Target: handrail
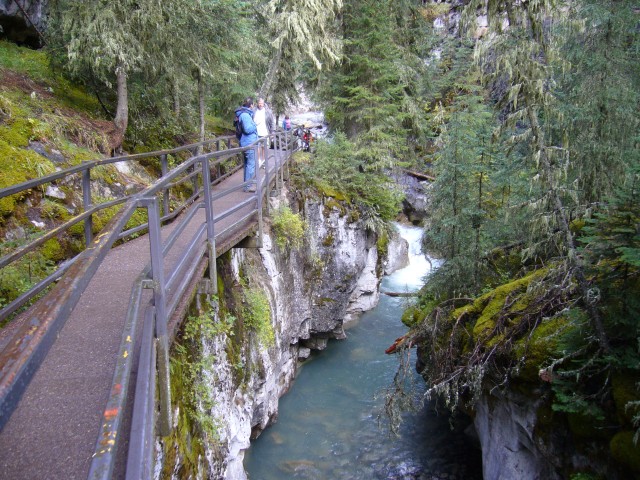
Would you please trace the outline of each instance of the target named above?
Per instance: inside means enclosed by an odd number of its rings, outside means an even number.
[[[164,171],[166,166],[167,155],[183,152],[194,152],[201,146],[215,146],[216,157],[227,159],[237,155],[244,150],[240,148],[231,148],[233,142],[237,142],[234,136],[223,136],[192,144],[165,150],[87,161],[75,166],[41,177],[23,182],[0,190],[0,198],[11,196],[82,172],[82,183],[83,211],[55,228],[0,258],[0,269],[19,260],[27,254],[34,251],[41,246],[48,240],[68,231],[73,226],[81,222],[85,221],[85,245],[90,245],[92,238],[92,216],[100,211],[126,202],[134,198],[136,194],[128,195],[101,203],[97,205],[92,204],[90,192],[90,170],[99,166],[121,162],[159,157]],[[53,272],[0,310],[0,321],[3,321],[49,286],[60,276],[57,272]],[[168,210],[169,190],[185,182],[188,178],[169,183],[162,183],[165,189],[163,200],[165,211],[163,221],[173,218],[185,209],[199,195],[197,188],[192,196],[176,208],[171,215]],[[120,240],[147,228],[146,223],[120,233]],[[223,145],[228,148],[220,149]]]
[[[168,299],[166,293],[177,280],[179,270],[188,270],[181,283],[174,288],[178,292],[182,292],[189,282],[187,278],[195,272],[200,261],[208,252],[210,273],[215,281],[215,242],[214,227],[215,223],[243,207],[255,202],[256,206],[243,219],[261,212],[261,201],[268,189],[268,178],[261,182],[260,167],[256,169],[256,183],[258,187],[255,195],[215,216],[211,208],[213,197],[210,192],[211,182],[206,180],[209,169],[208,160],[216,154],[202,154],[188,161],[201,162],[204,180],[201,198],[181,220],[167,239],[161,243],[157,222],[155,228],[150,228],[151,265],[145,271],[153,273],[149,287],[154,288],[153,313],[146,311],[144,332],[152,328],[148,323],[155,325],[157,350],[144,345],[141,354],[131,431],[126,475],[128,479],[145,478],[143,474],[149,471],[153,447],[154,427],[153,415],[158,410],[154,407],[156,387],[156,381],[160,381],[160,433],[167,436],[171,429],[170,401],[168,367],[167,319],[175,310],[181,293],[175,294]],[[105,448],[105,439],[114,439],[123,414],[121,408],[113,415],[113,398],[105,410],[102,432],[98,438],[89,476],[92,480],[105,480],[111,477],[115,460],[115,443]],[[205,223],[200,226],[189,242],[189,246],[178,259],[173,269],[165,271],[164,259],[179,236],[200,207],[207,211]],[[190,167],[184,165],[177,168],[164,179],[149,187],[142,196],[148,202],[150,223],[157,204],[152,194],[162,191],[162,182],[169,181],[182,170]],[[273,160],[276,180],[294,150],[287,142],[277,142],[289,153],[282,159],[279,154],[266,156],[265,173],[270,171],[269,158]],[[268,139],[264,139],[243,148],[264,148]],[[114,384],[120,384],[119,395],[124,397],[123,378],[114,378]],[[220,198],[238,187],[233,187],[219,193],[216,197]],[[137,308],[130,307],[129,312],[137,312]],[[158,371],[153,367],[158,361]],[[211,281],[214,289],[217,282]],[[148,359],[152,354],[153,362]]]
[[[170,428],[168,377],[168,350],[167,323],[188,283],[184,280],[177,283],[171,298],[167,297],[167,282],[176,283],[174,272],[164,272],[163,261],[183,228],[179,223],[163,245],[160,235],[160,223],[168,217],[161,212],[160,205],[165,205],[167,188],[192,168],[198,173],[193,176],[195,183],[193,210],[204,208],[206,213],[205,227],[200,229],[177,263],[178,268],[186,271],[185,277],[192,276],[203,258],[208,257],[210,277],[216,279],[216,241],[215,223],[231,214],[238,206],[214,215],[211,186],[219,181],[210,179],[211,168],[232,156],[253,148],[265,148],[272,139],[278,147],[267,158],[264,181],[261,177],[261,168],[256,168],[256,179],[242,184],[256,183],[258,191],[240,204],[247,206],[254,204],[244,219],[257,213],[260,239],[262,227],[262,201],[271,182],[268,176],[273,161],[274,182],[282,181],[284,170],[292,153],[298,149],[292,137],[285,132],[279,132],[268,139],[262,139],[245,147],[224,149],[192,156],[171,171],[163,172],[163,176],[145,189],[127,198],[123,206],[83,252],[65,267],[65,272],[55,278],[58,282],[43,298],[30,307],[28,312],[30,321],[23,324],[5,349],[0,352],[0,429],[4,426],[36,370],[46,355],[69,315],[112,246],[122,237],[123,229],[138,208],[147,208],[151,263],[134,284],[121,350],[132,347],[133,330],[140,308],[140,292],[142,288],[153,288],[153,321],[158,351],[161,408],[162,414],[161,433]],[[97,441],[90,478],[109,479],[115,460],[115,440],[112,436],[122,420],[123,408],[113,409],[107,406],[104,415],[104,427]],[[130,368],[119,361],[131,355],[119,355],[114,380],[120,388],[113,388],[111,401],[122,402],[126,397]],[[148,382],[155,382],[156,372],[154,367],[147,378],[140,372],[138,379],[148,384],[139,389],[152,397],[141,400],[149,405],[155,400],[155,388]],[[192,151],[199,143],[162,152]],[[142,429],[147,436],[152,420],[134,420],[133,424],[147,422]],[[137,154],[135,158],[164,155],[161,151],[149,154]],[[235,190],[236,186],[216,194],[216,199]],[[12,188],[0,190],[0,198],[7,195]],[[217,282],[213,281],[209,284],[215,290]],[[123,161],[119,158],[104,161]],[[155,366],[155,348],[152,361]],[[88,211],[81,215],[91,216]]]

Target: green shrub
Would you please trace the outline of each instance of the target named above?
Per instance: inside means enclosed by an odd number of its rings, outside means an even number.
[[[297,163],[299,167],[304,162],[304,168],[299,168],[301,176],[325,195],[350,202],[365,212],[367,217],[375,217],[368,223],[368,227],[378,226],[382,222],[394,220],[400,210],[403,195],[385,174],[379,171],[371,168],[365,159],[359,157],[354,144],[348,140],[344,134],[338,132],[331,142],[318,141],[316,155],[312,157],[300,157]]]
[[[306,226],[305,222],[301,218],[299,214],[294,214],[288,206],[282,206],[274,211],[272,221],[272,230],[274,234],[276,243],[281,249],[292,248],[297,248],[301,247],[303,243]]]
[[[269,301],[264,291],[256,287],[246,288],[243,292],[244,298],[246,305],[243,312],[244,324],[247,328],[255,332],[259,341],[264,345],[268,347],[273,345],[275,341],[275,336],[271,320],[271,313]]]

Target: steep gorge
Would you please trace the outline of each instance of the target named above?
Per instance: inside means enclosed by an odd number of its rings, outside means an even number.
[[[162,478],[182,477],[188,472],[202,472],[212,478],[243,479],[245,475],[242,464],[244,453],[252,439],[278,417],[278,400],[289,388],[295,377],[299,360],[309,357],[311,350],[323,350],[329,339],[343,339],[345,322],[374,306],[378,300],[380,279],[383,273],[392,271],[406,263],[406,242],[396,236],[391,238],[386,249],[392,256],[378,250],[378,235],[365,229],[358,218],[333,199],[291,198],[291,206],[301,214],[307,225],[303,248],[282,250],[271,235],[265,235],[263,249],[235,249],[219,261],[222,280],[219,303],[213,302],[212,323],[228,326],[203,339],[199,350],[206,366],[198,388],[207,391],[196,406],[200,420],[189,424],[182,410],[190,408],[183,402],[194,391],[181,391],[174,409],[178,429],[174,437],[164,443]],[[265,336],[248,325],[247,297],[241,291],[255,291],[268,301],[268,323]],[[279,197],[271,199],[271,208],[288,201],[285,190]],[[203,416],[209,418],[216,427],[205,433]],[[199,298],[201,310],[207,299]]]

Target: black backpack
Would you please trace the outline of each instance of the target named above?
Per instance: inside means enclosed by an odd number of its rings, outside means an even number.
[[[233,123],[235,130],[235,134],[238,140],[240,140],[241,136],[243,135],[242,126],[239,116],[236,116]]]

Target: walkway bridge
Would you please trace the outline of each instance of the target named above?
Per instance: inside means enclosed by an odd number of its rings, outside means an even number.
[[[172,428],[169,377],[169,344],[196,290],[216,293],[216,258],[244,240],[261,246],[263,210],[268,212],[267,194],[281,187],[288,174],[288,161],[299,146],[287,132],[279,132],[246,148],[237,147],[235,137],[223,137],[166,151],[96,160],[1,190],[0,198],[15,195],[24,197],[28,192],[52,184],[82,185],[83,212],[50,231],[0,258],[0,268],[8,267],[55,237],[83,224],[86,248],[74,258],[60,265],[54,273],[0,311],[0,321],[15,316],[0,333],[0,479],[151,479],[156,435],[168,435]],[[137,193],[95,204],[92,198],[92,177],[102,165],[143,161],[157,166],[161,175],[151,186]],[[243,182],[242,152],[251,147],[266,152],[266,162],[252,181]],[[121,206],[105,227],[94,236],[93,220],[100,210]],[[140,208],[146,215],[146,223],[127,228]],[[181,202],[178,192],[191,194]],[[243,191],[251,185],[257,192]],[[184,160],[171,169],[181,156]]]

